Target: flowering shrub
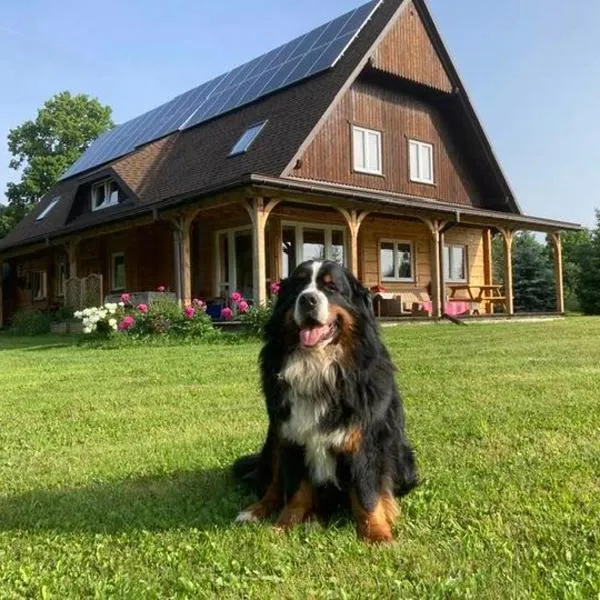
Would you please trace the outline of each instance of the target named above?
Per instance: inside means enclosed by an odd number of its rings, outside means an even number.
[[[249,333],[253,335],[262,337],[264,333],[265,327],[271,316],[279,294],[281,287],[280,283],[273,282],[270,287],[270,297],[265,306],[258,306],[254,305],[250,306],[243,300],[236,305],[240,313],[239,318],[246,327]],[[244,302],[244,307],[241,306]]]
[[[206,314],[206,304],[201,300],[194,300],[192,305],[183,309],[173,300],[166,298],[162,298],[155,301],[149,306],[145,304],[133,305],[129,294],[122,294],[120,304],[107,304],[98,308],[88,308],[82,311],[77,311],[74,316],[82,321],[84,334],[96,334],[105,337],[126,335],[133,338],[142,338],[154,335],[201,338],[210,335],[216,335],[211,319]]]

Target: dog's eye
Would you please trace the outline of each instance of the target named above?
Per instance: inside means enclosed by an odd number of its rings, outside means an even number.
[[[337,286],[336,285],[333,281],[328,281],[330,282],[326,282],[325,285],[327,289],[334,292],[338,290]]]

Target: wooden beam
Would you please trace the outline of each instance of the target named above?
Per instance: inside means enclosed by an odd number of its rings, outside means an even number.
[[[271,212],[280,201],[278,199],[265,203],[265,199],[256,196],[250,198],[243,204],[250,217],[253,228],[253,276],[254,300],[259,305],[265,305],[267,301],[265,233],[266,223]]]
[[[77,259],[79,246],[80,242],[79,238],[71,238],[65,245],[68,261],[68,277],[73,278],[77,277],[78,269],[78,261]]]
[[[350,248],[348,264],[349,270],[359,279],[359,254],[358,241],[360,228],[365,218],[370,214],[369,211],[349,210],[336,206],[335,208],[343,215],[346,221],[349,236]]]
[[[514,315],[514,298],[513,279],[512,256],[512,249],[514,232],[506,229],[501,229],[500,231],[503,237],[504,247],[504,282],[506,302],[506,313],[511,316]]]
[[[564,282],[563,271],[562,248],[561,232],[551,233],[551,239],[553,244],[553,248],[556,282],[556,304],[557,310],[560,314],[564,314],[565,310],[564,297]]]
[[[492,231],[490,227],[483,230],[483,243],[484,265],[484,281],[485,285],[493,285],[493,258]],[[493,313],[493,303],[485,303],[484,309],[488,315]]]
[[[443,253],[443,234],[440,233],[445,223],[435,220],[422,219],[427,226],[430,232],[430,239],[431,289],[432,317],[438,319],[442,317],[444,311],[443,296],[443,265],[442,261]]]

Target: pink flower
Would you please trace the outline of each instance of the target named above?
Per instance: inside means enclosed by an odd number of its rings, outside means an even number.
[[[199,311],[206,312],[207,307],[205,302],[201,299],[194,299],[192,302],[192,306],[197,310]]]
[[[123,304],[127,305],[131,304],[131,295],[128,293],[122,293],[120,299],[122,303],[123,301]]]
[[[242,300],[238,305],[238,309],[240,313],[247,313],[249,309],[249,307],[248,303],[244,300]]]
[[[119,331],[126,331],[130,329],[135,325],[135,321],[134,317],[130,316],[125,316],[121,322],[118,326]]]
[[[137,308],[142,313],[148,313],[149,309],[147,305],[145,304],[139,304]]]
[[[272,296],[276,296],[280,293],[281,286],[279,282],[272,282],[270,288],[270,292]]]
[[[157,292],[162,293],[164,293],[166,290],[165,286],[161,286],[163,285],[157,287]]]
[[[222,309],[221,314],[221,319],[224,320],[228,321],[233,319],[233,312],[230,308],[226,307]]]
[[[194,308],[190,306],[191,307],[186,307],[184,310],[184,314],[186,318],[191,319],[193,319],[195,315],[195,311],[196,312]]]
[[[231,301],[235,304],[237,305],[238,304],[242,301],[244,300],[242,295],[238,292],[235,292],[231,294]]]

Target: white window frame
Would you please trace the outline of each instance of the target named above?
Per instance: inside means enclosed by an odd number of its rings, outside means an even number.
[[[55,296],[61,298],[65,296],[65,285],[67,277],[67,265],[65,260],[61,260],[55,264]]]
[[[324,239],[325,243],[325,260],[333,260],[332,253],[332,235],[333,231],[341,232],[343,236],[344,259],[343,266],[347,266],[348,256],[348,251],[346,235],[346,230],[345,226],[327,225],[315,223],[292,221],[282,221],[281,226],[283,232],[283,228],[295,228],[296,252],[296,260],[298,265],[305,261],[303,254],[303,235],[304,229],[313,229],[325,231]],[[280,252],[280,272],[283,273],[283,249]]]
[[[412,240],[389,239],[380,239],[378,245],[379,256],[378,254],[380,273],[380,281],[385,282],[414,283],[416,280],[416,275],[415,271],[416,269],[415,244]],[[381,245],[384,243],[390,243],[394,245],[394,274],[398,273],[399,264],[398,259],[398,246],[401,244],[406,244],[410,246],[411,252],[411,269],[412,277],[408,278],[398,277],[383,277],[382,273],[381,258]]]
[[[467,283],[469,278],[469,269],[468,246],[464,244],[444,244],[444,250],[448,249],[448,269],[446,269],[446,265],[445,252],[444,252],[442,269],[443,267],[444,281],[447,283]],[[463,264],[465,277],[461,279],[450,279],[451,263],[451,248],[459,248],[463,250]]]
[[[375,175],[383,175],[383,163],[382,140],[382,131],[367,128],[356,125],[352,125],[351,130],[352,164],[354,172]],[[368,147],[367,140],[369,135],[374,135],[377,137],[378,145],[378,168],[369,168]],[[365,161],[365,166],[357,165],[357,157],[355,151],[355,138],[358,133],[363,134],[363,154]]]
[[[226,297],[229,297],[233,292],[238,291],[237,284],[237,267],[235,253],[235,237],[237,233],[246,232],[251,232],[254,237],[254,232],[252,226],[241,226],[243,227],[232,228],[221,230],[215,232],[215,271],[214,294],[217,298],[221,294],[221,290],[226,290]],[[224,277],[221,272],[220,239],[222,235],[227,235],[228,253],[228,268],[230,276],[229,281],[224,281]]]
[[[232,157],[244,154],[249,151],[250,147],[252,146],[267,124],[269,120],[265,120],[260,122],[255,123],[247,128],[238,139],[234,145],[228,156]]]
[[[434,148],[433,144],[413,139],[408,139],[408,168],[410,181],[430,185],[435,185],[434,162]],[[423,171],[421,162],[423,149],[429,149],[430,165],[429,163],[431,178],[429,179],[425,178],[422,174]],[[417,153],[417,173],[412,173],[411,156],[411,149],[414,147]]]
[[[117,185],[117,202],[111,202],[111,186],[116,183],[111,178],[100,182],[94,183],[91,189],[91,201],[92,211],[95,211],[118,205],[118,197],[119,193]],[[104,187],[103,201],[97,205],[96,198],[96,190],[101,187]]]
[[[31,283],[32,295],[33,301],[39,301],[47,299],[48,296],[47,291],[47,272],[44,270],[35,270],[31,272]],[[35,295],[34,290],[35,289],[34,278],[36,275],[40,275],[41,279],[40,293],[37,295]]]
[[[116,287],[116,280],[115,258],[123,258],[123,262],[125,269],[125,273],[126,275],[126,270],[125,253],[123,252],[111,253],[111,291],[114,292],[125,291],[127,283],[126,281],[127,279],[125,274],[125,281],[123,287]]]

